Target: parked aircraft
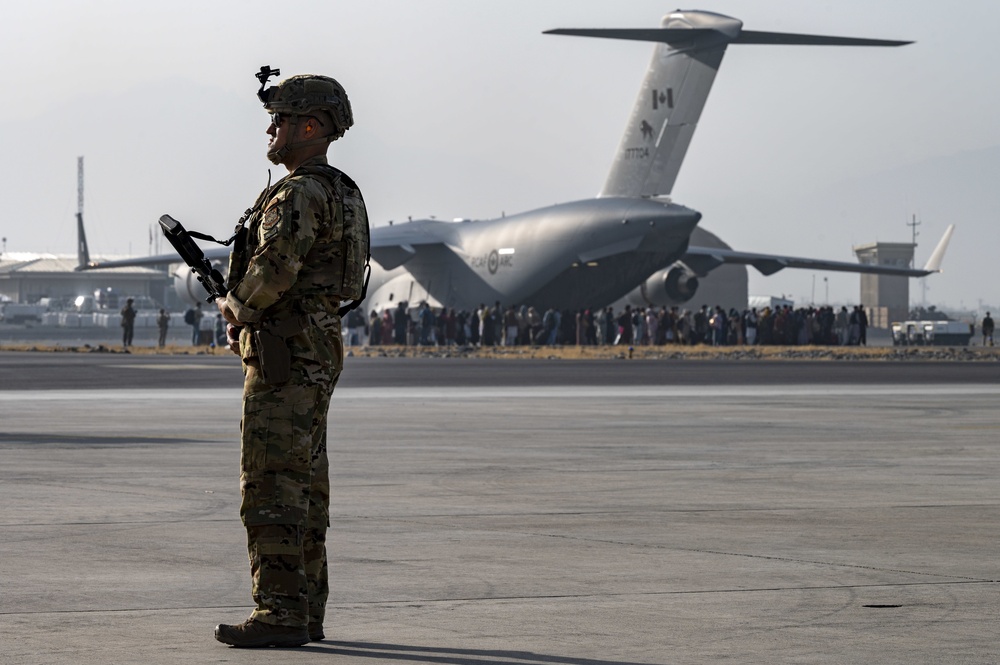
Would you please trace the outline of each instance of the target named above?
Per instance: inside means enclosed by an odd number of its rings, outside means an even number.
[[[702,11],[677,11],[665,16],[659,29],[558,29],[545,33],[657,42],[650,66],[600,196],[490,220],[447,222],[426,219],[372,228],[372,273],[364,311],[381,311],[402,302],[426,301],[433,307],[471,308],[493,302],[573,309],[604,306],[627,296],[649,304],[666,305],[685,303],[697,292],[699,279],[725,264],[752,265],[766,276],[787,267],[918,277],[937,272],[951,232],[950,226],[925,268],[862,264],[735,251],[698,226],[702,214],[668,198],[725,52],[730,44],[901,46],[909,42],[746,31],[738,19]],[[174,271],[177,293],[191,302],[203,298],[205,293],[185,265]],[[99,264],[92,267],[163,264],[168,257],[157,257]],[[205,250],[210,259],[224,261],[228,249]]]

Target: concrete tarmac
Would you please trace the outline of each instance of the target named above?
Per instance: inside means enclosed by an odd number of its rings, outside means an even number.
[[[341,388],[423,387],[432,386],[461,387],[568,386],[590,385],[633,386],[789,385],[793,384],[864,385],[1000,384],[1000,362],[840,361],[814,360],[774,361],[746,360],[595,360],[452,358],[348,358],[339,384]],[[136,355],[117,353],[78,353],[0,352],[0,390],[43,390],[53,388],[91,389],[95,387],[124,389],[242,387],[239,359],[228,351],[217,350],[214,354],[188,355]]]
[[[91,354],[0,354],[0,664],[218,663],[424,663],[513,665],[670,663],[995,663],[1000,661],[1000,581],[995,552],[1000,535],[1000,386],[992,363],[904,370],[878,363],[831,380],[819,363],[745,363],[763,375],[710,363],[643,363],[372,360],[350,364],[331,409],[331,591],[325,640],[294,650],[236,650],[213,640],[215,623],[242,621],[251,610],[244,533],[238,519],[239,365],[224,356],[172,359]]]

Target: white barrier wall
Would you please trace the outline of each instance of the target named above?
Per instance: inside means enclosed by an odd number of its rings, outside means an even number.
[[[42,315],[41,326],[71,327],[88,327],[119,328],[121,324],[121,315],[116,312],[98,312],[90,314],[82,314],[74,312],[47,312]],[[137,313],[135,324],[135,328],[156,328],[157,311],[150,311],[144,310]],[[171,327],[183,322],[183,313],[171,313]],[[207,322],[209,330],[212,326],[213,319],[205,317],[203,324]]]

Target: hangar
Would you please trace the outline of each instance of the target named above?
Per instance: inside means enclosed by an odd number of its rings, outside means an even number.
[[[78,296],[92,296],[97,292],[136,297],[145,296],[161,304],[168,304],[166,300],[171,291],[172,280],[165,271],[142,267],[130,267],[112,268],[99,271],[76,271],[77,257],[43,254],[9,253],[0,256],[0,299],[20,303],[36,303],[45,298],[60,302],[70,302]]]

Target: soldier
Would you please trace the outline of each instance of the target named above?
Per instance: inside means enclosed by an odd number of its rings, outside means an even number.
[[[199,301],[193,309],[189,309],[185,314],[185,322],[192,326],[192,345],[196,346],[200,344],[200,338],[201,322],[204,315],[202,309],[201,303]]]
[[[159,335],[158,338],[158,347],[163,348],[166,343],[167,334],[169,326],[170,316],[165,309],[160,308],[156,321]]]
[[[121,326],[123,330],[123,349],[127,350],[132,344],[134,333],[134,324],[137,313],[133,306],[134,298],[128,298],[125,305],[121,310]]]
[[[293,76],[265,90],[267,78],[278,71],[261,68],[259,97],[270,114],[268,158],[290,173],[264,191],[244,217],[246,233],[237,240],[230,262],[228,297],[215,301],[226,321],[229,346],[242,357],[244,374],[241,468],[241,518],[247,530],[253,597],[257,607],[243,624],[216,626],[216,639],[236,647],[296,646],[324,638],[323,625],[328,586],[325,540],[329,515],[329,487],[326,436],[329,401],[343,366],[344,351],[341,333],[341,301],[361,301],[369,242],[367,215],[361,193],[354,181],[327,163],[326,149],[354,123],[345,89],[331,77],[308,75]]]

